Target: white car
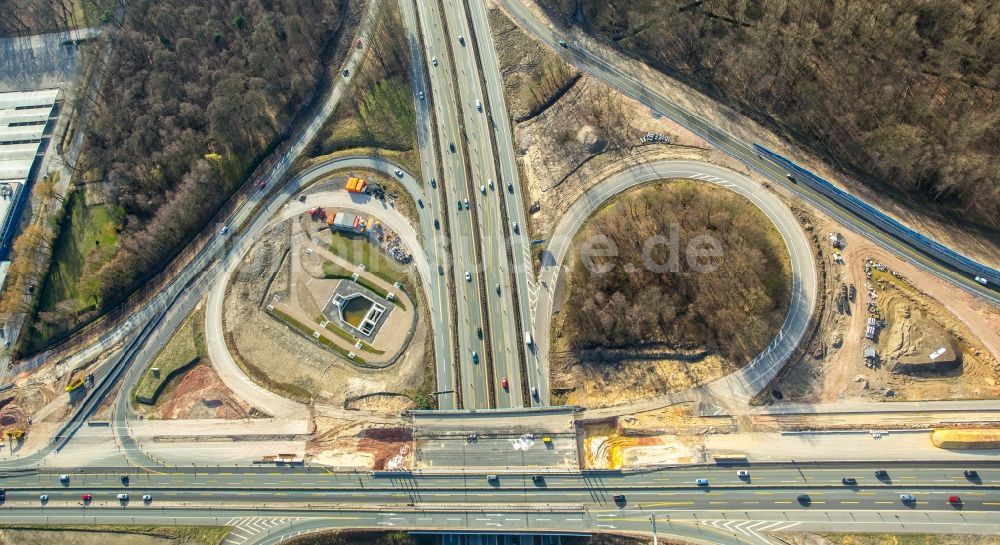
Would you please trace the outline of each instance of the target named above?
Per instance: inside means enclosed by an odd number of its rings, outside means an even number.
[[[403,177],[404,174],[402,170],[398,168],[397,167],[394,171],[397,177]]]
[[[40,494],[39,501],[43,503],[47,502],[49,500],[49,496],[45,494],[41,495]]]
[[[736,475],[740,478],[749,478],[750,475],[748,470],[738,470]]]
[[[438,61],[436,57],[432,57],[431,61],[433,66],[438,66]]]
[[[980,276],[975,276],[975,280],[979,283],[983,285],[987,285],[988,284],[988,280],[984,277]]]
[[[122,501],[127,501],[129,497],[127,493],[121,493],[117,494],[117,499],[121,500]]]
[[[471,273],[467,271],[465,274],[466,281],[471,281],[472,277],[471,278]]]
[[[464,200],[464,204],[467,209],[469,206],[469,202],[468,198],[465,198]]]
[[[482,111],[482,105],[481,101],[477,99],[476,102],[476,108],[477,110]]]
[[[420,91],[418,94],[418,98],[421,100],[423,100],[425,99],[425,95],[423,91]]]
[[[482,194],[485,195],[486,193],[486,187],[482,185],[481,184],[480,189]]]
[[[152,496],[148,494],[142,496],[142,500],[145,502],[151,502],[152,500]]]

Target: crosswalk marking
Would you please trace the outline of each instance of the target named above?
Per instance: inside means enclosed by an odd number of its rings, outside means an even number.
[[[766,544],[771,544],[775,543],[764,533],[787,530],[799,524],[799,522],[788,521],[718,520],[709,519],[700,521],[704,524],[734,535],[740,535],[754,539],[759,543]]]

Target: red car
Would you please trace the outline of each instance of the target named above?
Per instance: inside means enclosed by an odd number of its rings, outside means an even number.
[[[951,504],[961,504],[961,499],[957,496],[953,495],[948,497],[948,502]]]
[[[356,41],[356,46],[359,50],[362,46],[362,39],[360,38],[359,37]]]
[[[508,381],[506,377],[503,377],[501,381],[501,384],[502,388],[507,389],[508,387]]]
[[[92,495],[89,493],[83,493],[81,497],[83,501],[88,502],[92,500]]]

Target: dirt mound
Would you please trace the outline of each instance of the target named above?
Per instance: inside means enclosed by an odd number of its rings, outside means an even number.
[[[252,407],[229,391],[211,366],[204,363],[199,363],[180,376],[175,378],[161,397],[162,403],[157,405],[154,411],[154,417],[161,419],[205,419],[209,418],[236,419],[249,417]]]
[[[932,443],[938,448],[955,450],[976,449],[1000,449],[1000,429],[947,429],[945,430],[934,430],[931,437]]]

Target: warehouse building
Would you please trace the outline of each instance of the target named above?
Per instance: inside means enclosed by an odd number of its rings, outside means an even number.
[[[49,123],[59,89],[0,93],[0,223],[0,261],[6,261],[15,235],[22,210],[28,199],[31,181],[40,160],[45,131]]]

